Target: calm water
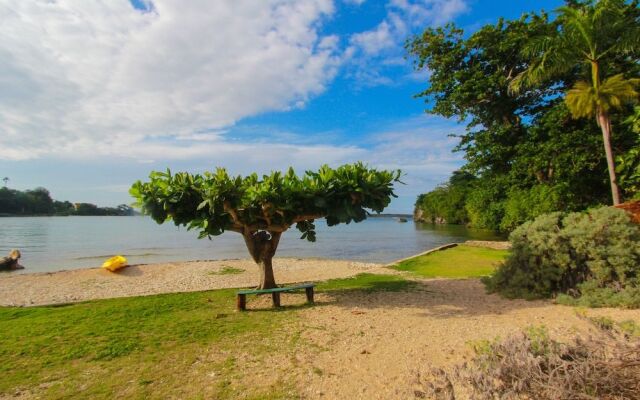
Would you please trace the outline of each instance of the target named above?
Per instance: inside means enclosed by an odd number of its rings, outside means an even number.
[[[147,217],[28,217],[24,218],[0,218],[0,256],[5,256],[11,248],[21,249],[23,256],[21,262],[27,269],[22,272],[37,272],[100,266],[104,259],[116,254],[125,254],[131,264],[171,261],[240,258],[249,258],[244,242],[238,233],[228,232],[211,240],[197,240],[197,233],[168,224],[158,225]],[[299,233],[294,228],[283,235],[276,256],[308,258],[312,257],[355,260],[373,262],[388,262],[415,254],[445,243],[461,242],[468,239],[498,239],[492,232],[473,230],[458,226],[437,226],[412,222],[400,223],[394,218],[373,218],[357,224],[341,225],[329,228],[323,220],[317,222],[317,242],[311,243],[299,239]]]

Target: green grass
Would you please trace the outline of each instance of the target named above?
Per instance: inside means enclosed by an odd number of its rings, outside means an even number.
[[[297,397],[292,383],[281,380],[269,387],[260,387],[243,375],[244,371],[268,368],[270,354],[295,354],[296,346],[304,346],[298,314],[304,306],[295,306],[246,312],[235,312],[235,289],[212,291],[90,301],[71,305],[23,308],[0,307],[0,396],[29,388],[43,398],[150,398],[283,399]],[[412,283],[396,276],[361,274],[354,278],[332,280],[318,284],[319,291],[362,290],[368,292],[379,290],[406,290]],[[247,358],[260,366],[247,369]]]
[[[423,277],[434,278],[438,277],[447,278],[466,278],[479,277],[490,275],[494,271],[498,264],[504,260],[508,254],[508,250],[498,250],[462,245],[452,248],[439,251],[405,261],[391,268],[403,271],[408,271]]]
[[[211,275],[225,275],[240,274],[244,272],[245,272],[245,270],[238,268],[228,266],[224,266],[220,271],[213,271],[208,273]]]
[[[350,278],[333,279],[321,283],[316,286],[319,291],[344,291],[355,290],[368,292],[383,291],[405,291],[410,289],[415,286],[415,282],[410,281],[400,276],[392,275],[382,275],[367,273],[362,273]]]
[[[268,339],[285,328],[294,311],[287,310],[256,313],[234,313],[235,290],[214,291],[92,301],[78,304],[53,307],[15,308],[0,308],[0,393],[5,393],[16,387],[29,387],[47,381],[55,382],[47,392],[48,397],[64,397],[74,393],[75,397],[106,397],[115,396],[128,370],[139,384],[133,390],[129,397],[143,397],[148,393],[149,383],[162,379],[170,379],[176,368],[191,361],[198,348],[212,346],[221,351],[232,349],[237,339],[256,342],[253,350],[269,352]],[[86,371],[93,371],[88,383],[83,376]],[[217,368],[222,372],[227,369],[223,363]],[[158,370],[158,365],[163,365],[167,370]],[[173,358],[176,363],[172,365],[168,361]]]

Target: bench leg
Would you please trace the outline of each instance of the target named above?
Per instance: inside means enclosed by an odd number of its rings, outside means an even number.
[[[273,294],[272,292],[273,306],[276,307],[280,307],[280,293],[278,292],[274,292]]]
[[[245,311],[246,309],[246,295],[244,294],[237,294],[237,310],[240,311]]]
[[[312,287],[305,288],[305,290],[308,304],[309,303],[314,303],[314,288]]]

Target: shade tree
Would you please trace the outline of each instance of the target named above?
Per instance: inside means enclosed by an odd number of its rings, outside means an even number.
[[[283,233],[293,226],[301,233],[301,238],[312,242],[316,240],[316,219],[325,218],[328,226],[365,220],[370,212],[382,212],[395,196],[393,186],[400,181],[400,171],[387,171],[370,168],[361,163],[342,165],[335,170],[325,165],[317,171],[307,171],[299,177],[291,167],[286,173],[276,172],[260,177],[256,173],[246,176],[232,176],[223,168],[201,174],[161,172],[151,172],[148,182],[136,181],[129,192],[137,199],[137,205],[159,224],[171,221],[177,226],[182,226],[199,231],[199,238],[211,238],[227,231],[241,234],[250,255],[259,267],[260,277],[258,288],[264,289],[276,287],[272,261]]]

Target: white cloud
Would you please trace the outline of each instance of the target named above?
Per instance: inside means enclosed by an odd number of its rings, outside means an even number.
[[[385,20],[378,25],[375,29],[355,34],[352,36],[350,41],[352,46],[356,49],[358,49],[367,55],[374,55],[378,54],[383,50],[395,46],[397,40],[391,30],[392,28],[390,24]]]
[[[319,36],[317,29],[324,18],[333,12],[332,0],[263,0],[259,1],[153,0],[144,12],[134,9],[128,0],[94,0],[22,1],[0,0],[0,159],[20,160],[53,155],[68,157],[120,153],[157,153],[147,155],[157,157],[171,156],[171,146],[146,143],[154,138],[183,137],[187,142],[210,142],[219,147],[228,146],[217,132],[243,118],[263,112],[303,106],[309,97],[322,92],[336,72],[339,62],[337,36]],[[186,145],[175,153],[201,153],[200,146]],[[133,150],[143,144],[148,150]]]
[[[459,153],[453,153],[452,149],[458,144],[459,139],[449,135],[458,135],[464,132],[464,126],[454,121],[434,116],[420,115],[420,116],[401,122],[382,130],[373,137],[373,146],[365,158],[370,164],[380,168],[395,169],[400,169],[406,174],[403,180],[407,185],[398,187],[398,192],[402,195],[414,196],[432,189],[436,185],[446,181],[452,172],[460,167],[463,163],[463,156]]]
[[[444,24],[450,21],[457,16],[469,10],[465,0],[391,0],[390,4],[392,8],[396,8],[404,14],[407,21],[413,26],[427,24],[436,26]]]
[[[362,84],[367,86],[386,85],[393,84],[393,80],[385,77],[385,69],[397,67],[406,67],[407,63],[403,58],[405,41],[412,33],[416,33],[428,26],[437,26],[442,25],[452,20],[457,16],[469,10],[466,0],[390,0],[387,6],[387,15],[374,29],[354,34],[349,38],[349,46],[345,52],[352,65],[351,75]],[[416,75],[408,73],[407,78],[415,79]]]

